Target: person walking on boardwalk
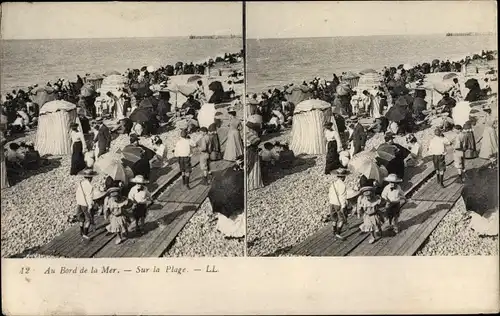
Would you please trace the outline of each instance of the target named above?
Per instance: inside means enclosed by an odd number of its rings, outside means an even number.
[[[383,180],[390,183],[386,185],[381,194],[381,197],[386,204],[386,217],[389,223],[389,227],[397,234],[399,230],[397,225],[400,213],[401,206],[406,200],[405,195],[399,184],[403,181],[396,174],[390,174]]]
[[[86,169],[78,173],[85,178],[77,184],[76,195],[77,209],[77,213],[76,215],[79,220],[80,224],[80,233],[83,240],[88,240],[90,239],[88,235],[90,224],[91,226],[91,209],[93,206],[94,201],[93,198],[93,187],[91,183],[93,177],[97,175],[97,173],[91,169]]]
[[[464,167],[465,159],[465,136],[460,125],[455,125],[454,127],[457,133],[457,135],[453,141],[453,145],[454,153],[453,151],[454,166],[457,170],[458,176],[457,180],[461,183],[463,183],[465,166]]]
[[[184,129],[180,131],[180,138],[177,142],[175,146],[174,154],[176,158],[177,156],[180,172],[181,170],[183,185],[189,190],[189,178],[192,170],[191,159],[191,143],[188,137],[188,132]]]
[[[150,193],[145,184],[149,183],[149,181],[145,180],[143,176],[137,175],[129,181],[135,184],[131,189],[128,194],[128,198],[133,204],[133,214],[136,226],[136,230],[141,236],[144,232],[144,226],[147,210],[148,204],[152,202],[152,198]]]
[[[374,187],[366,186],[359,189],[361,195],[358,199],[357,208],[360,208],[356,211],[359,213],[363,212],[363,223],[360,227],[361,231],[370,233],[370,238],[368,242],[371,244],[381,238],[382,230],[383,219],[380,213],[380,210],[382,202],[381,198],[375,194]]]
[[[433,163],[436,173],[437,182],[444,188],[444,173],[446,169],[445,154],[446,156],[446,146],[450,146],[450,141],[444,136],[443,132],[440,128],[436,128],[434,132],[435,132],[435,136],[430,140],[428,148],[428,153],[432,158]]]
[[[202,137],[198,140],[197,145],[200,151],[200,155],[199,160],[200,168],[203,172],[203,180],[202,185],[209,185],[209,177],[211,174],[209,162],[210,163],[211,144],[207,128],[203,126],[200,130]]]
[[[106,201],[105,210],[105,217],[109,219],[109,223],[106,227],[106,230],[110,233],[116,234],[117,238],[114,244],[119,244],[127,239],[128,225],[127,214],[124,208],[128,205],[128,200],[120,194],[120,188],[110,188],[108,191],[109,197]]]
[[[334,180],[329,189],[330,217],[333,223],[333,233],[335,237],[341,240],[345,239],[341,236],[341,232],[344,224],[346,222],[345,209],[347,205],[347,191],[346,186],[344,182],[345,178],[350,172],[346,169],[338,169],[332,172],[334,176]]]

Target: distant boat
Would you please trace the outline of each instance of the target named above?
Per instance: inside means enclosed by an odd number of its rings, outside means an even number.
[[[199,36],[191,35],[190,34],[189,39],[225,39],[236,38],[240,38],[243,36],[237,35],[211,35]]]
[[[463,33],[446,33],[447,38],[449,36],[490,36],[495,34],[492,32],[483,33],[477,32],[467,32]]]

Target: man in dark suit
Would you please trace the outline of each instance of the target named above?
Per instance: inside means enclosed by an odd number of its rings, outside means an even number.
[[[353,131],[348,141],[353,143],[352,144],[353,148],[351,152],[351,156],[353,156],[358,153],[362,151],[364,149],[367,137],[366,132],[364,128],[359,122],[357,117],[355,116],[354,116],[350,118],[351,123],[353,126]]]
[[[98,118],[100,119],[96,119],[96,125],[95,127],[98,131],[96,138],[97,145],[98,149],[98,153],[96,156],[96,158],[102,155],[108,151],[110,147],[111,143],[111,134],[109,128],[102,122],[102,118]]]

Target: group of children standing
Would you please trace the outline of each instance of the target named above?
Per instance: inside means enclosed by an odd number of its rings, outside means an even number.
[[[80,222],[80,233],[84,241],[90,240],[89,233],[90,227],[95,224],[94,218],[96,214],[103,214],[105,220],[109,220],[109,224],[105,227],[109,234],[116,234],[116,244],[119,244],[126,240],[129,232],[129,227],[132,217],[135,221],[135,231],[140,235],[144,234],[144,229],[145,219],[147,215],[147,207],[152,202],[152,198],[151,194],[146,186],[148,182],[142,175],[137,175],[129,181],[135,184],[126,195],[124,187],[112,187],[107,190],[94,188],[91,183],[93,178],[97,173],[91,169],[85,169],[79,173],[85,178],[77,184],[76,194],[77,214],[70,220]]]

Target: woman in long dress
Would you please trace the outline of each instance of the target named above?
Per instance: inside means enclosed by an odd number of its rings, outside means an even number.
[[[213,212],[217,214],[217,230],[224,234],[225,238],[241,238],[245,236],[245,231],[244,194],[244,181],[243,158],[242,155],[237,158],[236,163],[232,168],[228,168],[221,174],[215,177],[209,190],[208,195]]]
[[[220,142],[217,131],[217,123],[213,123],[209,125],[208,130],[208,135],[210,142],[211,151],[210,152],[210,159],[211,161],[215,161],[220,160],[222,155],[221,152],[221,147]]]
[[[72,154],[70,171],[70,175],[76,175],[81,171],[86,168],[86,164],[85,159],[84,152],[86,145],[85,140],[82,133],[78,129],[79,125],[76,123],[71,123],[70,127],[71,129],[70,134],[72,142]]]
[[[327,149],[325,169],[325,174],[328,175],[332,170],[336,170],[342,166],[339,155],[339,148],[341,148],[341,143],[340,136],[337,131],[332,130],[333,122],[327,122],[324,126],[326,131],[324,132],[327,143]]]
[[[242,129],[242,125],[240,120],[236,116],[236,111],[232,108],[227,110],[231,118],[229,124],[229,128],[227,136],[226,145],[224,153],[223,159],[229,161],[235,161],[238,156],[243,155],[243,142],[240,133]]]
[[[464,156],[465,154],[465,159],[472,159],[477,157],[478,153],[477,153],[475,136],[474,135],[471,122],[467,121],[463,126],[463,131],[465,135],[464,142],[465,151]]]
[[[486,120],[481,142],[481,146],[479,154],[480,158],[489,160],[489,167],[493,169],[498,151],[498,138],[497,133],[495,129],[495,123],[496,119],[490,115],[486,116]],[[491,113],[491,109],[484,109],[489,114]]]
[[[260,162],[260,158],[258,152],[258,146],[260,142],[260,138],[259,138],[256,130],[259,128],[260,124],[255,123],[247,120],[246,127],[247,125],[246,134],[246,160],[247,176],[247,190],[249,191],[255,189],[262,188],[263,186],[262,176]]]

